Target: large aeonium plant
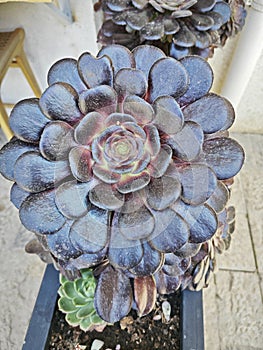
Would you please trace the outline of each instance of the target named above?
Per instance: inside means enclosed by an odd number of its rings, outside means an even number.
[[[79,276],[80,269],[93,267],[98,281],[95,294],[95,307],[100,317],[111,324],[129,313],[134,298],[140,316],[146,314],[153,308],[157,289],[160,293],[174,291],[182,285],[196,287],[196,280],[190,280],[203,259],[213,258],[210,253],[228,227],[224,214],[229,195],[228,186],[243,164],[244,153],[240,145],[228,136],[227,130],[234,122],[234,112],[230,103],[224,98],[209,92],[213,79],[212,71],[208,63],[200,57],[188,56],[179,61],[166,56],[160,49],[152,46],[139,46],[131,52],[125,47],[113,45],[101,49],[96,58],[85,52],[78,60],[62,59],[52,66],[48,75],[49,86],[39,99],[29,99],[19,102],[14,108],[10,117],[10,124],[15,136],[0,151],[0,172],[8,179],[14,182],[11,192],[11,200],[18,209],[22,224],[35,234],[46,250],[50,252],[56,264],[64,275],[73,279]]]

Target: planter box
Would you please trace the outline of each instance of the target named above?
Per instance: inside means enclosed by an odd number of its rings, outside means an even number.
[[[57,291],[59,287],[59,272],[51,265],[47,265],[43,279],[35,305],[24,342],[22,350],[30,350],[34,349],[43,350],[47,350],[49,345],[50,332],[53,315],[56,307],[57,297]],[[202,291],[194,292],[185,290],[181,293],[180,316],[180,346],[181,350],[204,350],[203,310],[202,297]]]

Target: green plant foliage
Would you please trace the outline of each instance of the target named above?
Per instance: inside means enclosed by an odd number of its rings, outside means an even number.
[[[68,280],[67,278],[60,274],[60,281],[61,285],[58,291],[60,297],[58,301],[59,310],[66,314],[66,320],[72,327],[78,326],[84,331],[90,331],[94,329],[98,329],[102,330],[106,326],[106,322],[104,321],[98,316],[94,307],[94,296],[96,285],[96,281],[91,270],[89,269],[82,269],[81,272],[82,277],[73,281]]]

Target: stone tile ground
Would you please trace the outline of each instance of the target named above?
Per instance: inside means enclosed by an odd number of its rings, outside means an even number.
[[[246,163],[234,185],[231,201],[236,207],[237,215],[236,230],[234,234],[230,251],[218,259],[218,270],[209,287],[204,292],[205,336],[206,350],[262,350],[263,316],[263,234],[263,188],[262,184],[263,172],[263,135],[238,134],[233,136],[242,144],[246,152]],[[9,195],[10,183],[0,176],[0,306],[1,310],[0,325],[0,350],[20,350],[38,291],[45,265],[35,256],[27,255],[24,251],[24,245],[33,235],[25,230],[20,223],[18,217],[18,212],[9,201]]]
[[[205,324],[206,350],[263,350],[262,336],[263,330],[263,285],[262,281],[263,249],[263,135],[238,134],[233,136],[242,144],[246,153],[246,159],[244,167],[238,176],[233,187],[231,202],[236,208],[236,230],[234,234],[230,250],[218,258],[218,270],[214,277],[213,283],[204,291]]]

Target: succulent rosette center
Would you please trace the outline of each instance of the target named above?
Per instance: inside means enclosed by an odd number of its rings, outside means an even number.
[[[147,167],[150,162],[151,156],[150,150],[146,146],[149,142],[147,135],[143,128],[137,124],[136,120],[130,115],[118,113],[115,113],[108,116],[105,121],[106,128],[99,134],[95,136],[91,143],[91,148],[92,158],[95,160],[93,168],[98,178],[107,183],[118,183],[122,181],[124,176],[128,179],[128,174],[132,175],[140,173]]]

